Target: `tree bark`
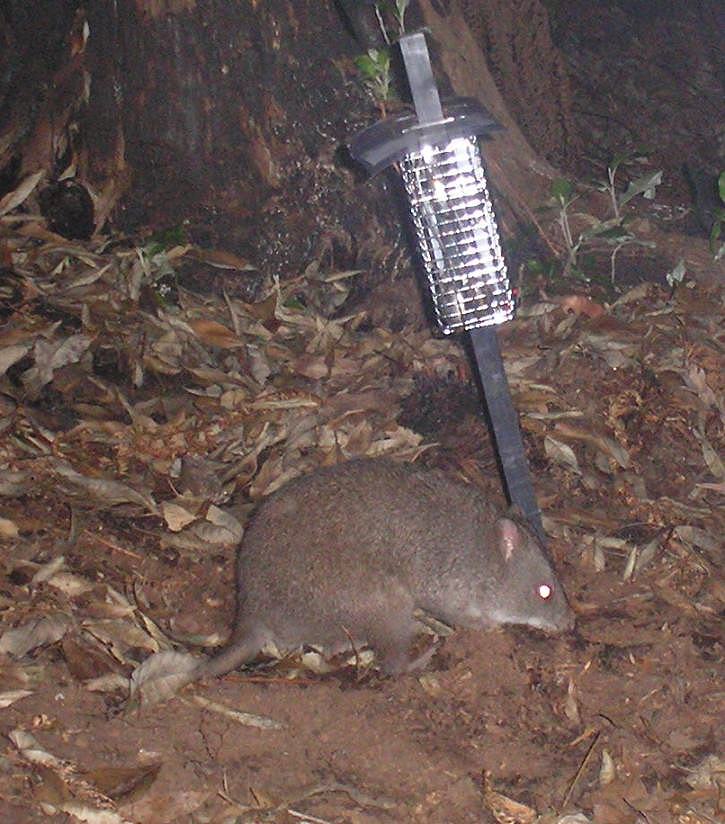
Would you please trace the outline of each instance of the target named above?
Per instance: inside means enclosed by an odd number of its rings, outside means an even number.
[[[44,87],[36,78],[32,94],[14,98],[26,104],[3,107],[10,120],[0,136],[0,184],[7,192],[22,176],[43,175],[37,189],[69,176],[87,188],[93,198],[95,229],[101,230],[109,217],[114,225],[133,230],[143,227],[174,229],[191,242],[232,251],[270,275],[285,277],[324,257],[326,269],[376,269],[399,233],[395,215],[374,186],[364,185],[342,158],[340,148],[348,136],[381,116],[378,108],[363,89],[352,59],[361,52],[333,0],[137,0],[133,3],[57,4],[51,32],[29,27],[20,0],[11,0],[12,12],[0,32],[14,49],[5,68],[17,59],[16,84],[24,66],[38,65],[37,42],[55,45],[42,55],[61,55]],[[479,98],[505,128],[483,147],[491,181],[503,198],[504,231],[513,232],[515,222],[536,222],[534,212],[549,196],[551,182],[560,174],[553,163],[565,163],[581,146],[570,116],[568,80],[561,59],[550,40],[546,10],[539,0],[419,0],[407,10],[408,30],[425,23],[432,30],[435,65],[441,90]],[[65,34],[58,20],[58,9],[64,10]]]
[[[73,103],[53,112],[54,143],[62,131],[75,132],[77,176],[90,190],[95,200],[97,229],[112,214],[116,223],[126,227],[184,225],[195,239],[243,250],[255,262],[283,270],[309,259],[324,236],[334,235],[352,263],[353,232],[360,229],[358,202],[362,192],[336,162],[335,151],[352,131],[379,116],[362,91],[350,59],[361,50],[344,26],[334,4],[311,0],[277,0],[271,3],[180,0],[141,0],[132,4],[89,4],[87,18],[87,43],[73,54],[66,53],[65,70],[74,80],[69,97]],[[437,14],[427,0],[420,5],[442,46],[441,57],[459,91],[481,97],[514,135],[508,145],[508,168],[491,168],[494,181],[503,191],[527,191],[510,176],[514,165],[529,169],[536,156],[522,138],[500,96],[464,14],[453,1],[446,15]],[[32,165],[46,165],[49,178],[59,157],[34,157]],[[515,20],[507,13],[507,27],[490,32],[489,42],[504,30],[511,34]],[[90,92],[86,101],[79,89],[84,76]],[[472,20],[475,4],[467,3],[467,14]],[[29,152],[31,140],[23,141],[22,151]],[[495,54],[504,54],[507,47],[500,43]],[[502,60],[510,74],[511,60]],[[494,17],[507,5],[499,3]]]

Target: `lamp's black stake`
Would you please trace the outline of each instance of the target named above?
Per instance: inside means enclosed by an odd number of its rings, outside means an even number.
[[[519,506],[541,540],[545,538],[539,509],[530,476],[521,434],[504,369],[495,327],[478,327],[469,331],[470,340],[488,411],[496,448],[504,478],[505,485],[510,502]]]

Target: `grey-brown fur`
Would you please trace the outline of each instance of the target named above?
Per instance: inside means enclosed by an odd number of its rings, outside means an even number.
[[[574,621],[566,597],[541,545],[524,524],[513,515],[500,516],[476,488],[453,480],[444,474],[385,459],[363,459],[319,470],[290,482],[262,502],[246,530],[238,558],[238,599],[235,625],[227,646],[200,666],[199,675],[221,675],[252,659],[270,639],[284,652],[305,643],[334,647],[353,639],[356,644],[370,643],[387,673],[409,668],[408,649],[417,627],[412,612],[418,607],[456,626],[484,628],[506,623],[525,624],[554,632],[570,628]],[[552,589],[547,601],[538,595],[542,583]]]

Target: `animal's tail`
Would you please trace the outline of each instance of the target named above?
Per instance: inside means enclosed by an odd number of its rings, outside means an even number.
[[[200,664],[196,674],[197,678],[210,677],[217,677],[231,672],[254,658],[259,652],[265,641],[258,634],[246,635],[240,639],[231,638],[226,646]]]

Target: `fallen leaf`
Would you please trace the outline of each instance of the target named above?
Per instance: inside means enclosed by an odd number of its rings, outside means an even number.
[[[11,690],[0,692],[0,708],[4,709],[10,706],[25,697],[32,695],[34,691],[22,689],[15,690]]]
[[[8,369],[23,358],[31,348],[32,343],[20,344],[10,346],[6,346],[0,349],[0,375],[4,375]]]
[[[168,699],[185,686],[195,680],[198,668],[203,659],[184,653],[173,651],[162,651],[149,656],[131,674],[129,685],[131,702],[149,706]]]
[[[48,384],[53,378],[55,371],[69,364],[77,363],[88,349],[93,339],[85,334],[79,334],[51,341],[38,338],[35,343],[33,350],[35,365],[22,374],[22,381],[30,397],[34,399],[38,397],[42,388]]]
[[[23,203],[27,197],[31,194],[45,174],[45,170],[40,170],[29,175],[22,180],[15,189],[4,195],[0,200],[0,216],[4,215]]]
[[[579,474],[581,473],[575,453],[568,445],[547,435],[544,440],[544,448],[546,456],[558,463],[569,467]]]
[[[6,630],[0,637],[0,653],[10,654],[18,658],[23,656],[32,650],[40,646],[54,643],[62,638],[70,629],[72,625],[72,619],[64,613],[58,613],[41,617],[13,629]]]
[[[12,520],[0,517],[0,537],[7,539],[13,539],[19,537],[19,531],[17,525]]]
[[[128,801],[137,799],[142,794],[155,782],[161,768],[160,761],[131,767],[99,767],[82,771],[81,775],[107,797],[118,802],[124,800]]]
[[[215,346],[224,349],[235,349],[244,346],[244,342],[228,328],[217,322],[209,319],[196,319],[189,322],[191,327],[198,338],[208,345]]]
[[[268,729],[277,730],[284,729],[285,725],[270,718],[233,709],[219,703],[211,701],[199,695],[194,695],[192,701],[196,704],[206,710],[212,711],[232,720],[241,725],[263,729]]]
[[[572,311],[578,315],[584,315],[591,318],[596,318],[606,313],[605,309],[602,305],[591,300],[581,295],[568,295],[560,298],[559,301],[562,308],[566,311]]]
[[[161,507],[161,512],[165,522],[172,532],[178,532],[197,519],[197,515],[190,512],[183,507],[172,502],[162,502]]]

